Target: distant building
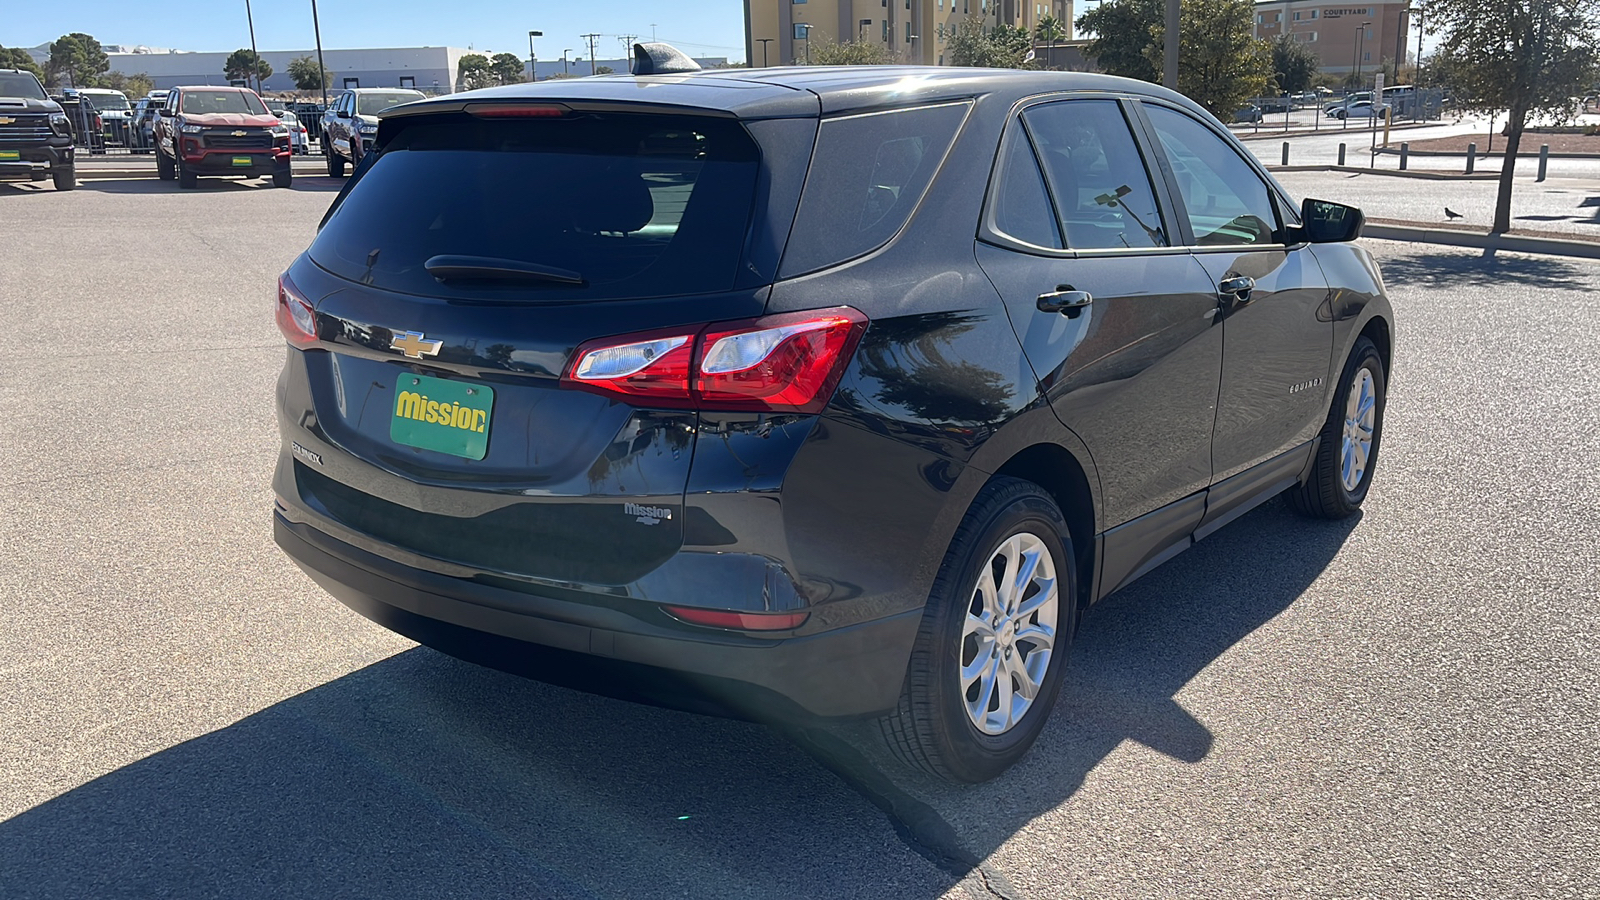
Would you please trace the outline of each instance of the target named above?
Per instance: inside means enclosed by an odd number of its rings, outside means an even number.
[[[981,17],[986,27],[1002,24],[1024,27],[1031,32],[1042,18],[1052,14],[1061,21],[1070,38],[1074,11],[1074,0],[859,0],[745,0],[746,58],[751,66],[784,65],[807,62],[809,50],[818,44],[847,41],[870,42],[886,47],[894,57],[909,64],[946,65],[947,47],[959,30],[970,26],[974,16]]]
[[[1408,0],[1365,0],[1348,6],[1292,0],[1258,0],[1255,6],[1255,35],[1270,40],[1286,34],[1314,51],[1320,60],[1322,72],[1338,75],[1350,74],[1358,68],[1364,73],[1375,73],[1382,64],[1392,81],[1396,62],[1403,66],[1408,58],[1407,45],[1414,36],[1409,35]]]

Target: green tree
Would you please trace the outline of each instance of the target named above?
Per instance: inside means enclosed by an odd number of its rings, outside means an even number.
[[[106,87],[120,91],[134,99],[146,96],[153,87],[153,79],[146,73],[140,73],[129,75],[115,71],[107,73],[103,80]]]
[[[471,90],[487,87],[496,83],[489,58],[482,54],[464,54],[458,62],[458,82],[461,90]]]
[[[224,62],[224,75],[230,80],[252,80],[263,81],[273,73],[272,67],[255,52],[247,48],[241,48],[230,54]]]
[[[1037,22],[1034,32],[1034,36],[1037,41],[1050,44],[1067,40],[1068,35],[1063,23],[1052,14],[1047,14]]]
[[[601,75],[614,73],[615,70],[611,66],[600,65],[595,69],[594,74]]]
[[[880,43],[861,41],[846,41],[838,44],[827,40],[814,41],[811,51],[811,65],[881,65],[895,62],[894,57],[886,47]]]
[[[1430,29],[1442,36],[1438,52],[1431,65],[1444,83],[1450,84],[1462,109],[1485,113],[1507,112],[1506,142],[1492,233],[1509,231],[1515,157],[1530,114],[1566,118],[1572,114],[1569,98],[1584,93],[1593,82],[1600,60],[1593,45],[1599,18],[1594,0],[1430,0],[1427,11]]]
[[[299,91],[317,91],[331,85],[335,78],[335,73],[320,67],[315,59],[309,56],[303,56],[292,60],[289,64],[287,71]]]
[[[31,72],[42,81],[44,80],[44,73],[27,51],[19,48],[6,48],[0,45],[0,68],[13,68]]]
[[[1178,90],[1226,122],[1252,98],[1264,94],[1273,78],[1272,59],[1268,42],[1253,36],[1254,5],[1251,0],[1185,0],[1180,11]],[[1146,53],[1152,67],[1159,67],[1166,31],[1163,23],[1151,28],[1152,42]]]
[[[1079,17],[1076,24],[1079,31],[1094,35],[1083,48],[1084,53],[1105,73],[1157,83],[1161,81],[1160,60],[1152,61],[1153,32],[1163,21],[1164,12],[1161,0],[1107,0]]]
[[[973,13],[947,44],[951,64],[956,66],[1002,68],[1033,68],[1031,36],[1026,28],[1004,25],[998,25],[990,28],[981,14]]]
[[[498,84],[508,84],[519,83],[524,80],[525,67],[520,58],[514,54],[506,53],[495,54],[490,60],[489,65],[490,72]]]
[[[69,78],[73,87],[93,87],[99,85],[101,75],[110,69],[110,62],[100,43],[90,35],[79,33],[72,33],[63,36],[51,44],[47,73],[51,82],[57,84],[62,77]]]
[[[1274,72],[1278,77],[1278,87],[1280,91],[1295,93],[1305,91],[1310,87],[1319,70],[1320,65],[1318,56],[1303,43],[1295,40],[1290,34],[1284,34],[1271,41],[1271,62]]]

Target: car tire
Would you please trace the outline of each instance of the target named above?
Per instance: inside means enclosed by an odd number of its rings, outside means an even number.
[[[881,734],[890,751],[907,764],[954,782],[977,783],[999,776],[1026,754],[1043,728],[1056,700],[1077,617],[1076,569],[1068,527],[1053,499],[1034,483],[998,476],[982,489],[956,531],[934,583],[913,648],[897,709],[879,720]],[[1021,591],[996,588],[995,575],[1005,584],[1030,561],[1030,577]],[[1019,689],[1025,677],[1034,689],[1032,699]],[[1028,609],[1046,590],[1054,594]]]
[[[69,191],[75,189],[77,185],[75,174],[75,167],[59,167],[52,170],[52,176],[55,189],[61,191]]]
[[[1367,496],[1380,450],[1386,397],[1386,375],[1381,357],[1371,340],[1363,336],[1356,343],[1340,377],[1328,418],[1322,430],[1312,468],[1306,479],[1289,493],[1291,505],[1305,516],[1327,519],[1342,519],[1357,511]]]
[[[330,147],[326,151],[327,173],[330,177],[343,177],[345,170],[345,161]]]
[[[272,174],[272,179],[274,187],[279,188],[289,188],[292,184],[292,170],[286,167],[281,171],[277,171]]]
[[[165,181],[173,180],[176,176],[175,171],[175,165],[172,159],[167,156],[158,148],[154,150],[156,161],[156,166],[159,179]]]
[[[197,187],[197,175],[185,165],[181,158],[175,158],[174,163],[176,178],[181,189],[192,189]]]

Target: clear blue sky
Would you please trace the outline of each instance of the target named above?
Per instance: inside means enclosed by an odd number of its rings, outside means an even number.
[[[742,0],[684,0],[666,4],[644,0],[603,0],[599,2],[517,3],[477,0],[317,0],[323,48],[450,46],[528,55],[528,30],[544,31],[535,44],[540,60],[559,59],[564,48],[573,48],[573,57],[588,55],[579,34],[599,32],[595,50],[601,60],[625,55],[616,36],[630,32],[648,40],[654,23],[656,36],[693,55],[744,59]],[[0,46],[30,48],[73,32],[86,32],[103,42],[196,51],[229,51],[250,45],[244,0],[202,3],[188,0],[157,5],[126,0],[70,0],[63,2],[7,0],[5,14],[0,17]],[[251,0],[258,50],[303,50],[314,46],[310,0]]]

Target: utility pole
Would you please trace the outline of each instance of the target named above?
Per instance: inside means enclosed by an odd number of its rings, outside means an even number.
[[[591,75],[596,74],[595,47],[595,40],[602,35],[598,33],[580,34],[580,38],[587,40],[590,52],[591,71]]]
[[[251,40],[252,64],[252,69],[256,77],[257,92],[260,93],[262,88],[259,70],[259,57],[257,53],[256,42],[253,27],[253,16],[251,12],[250,0],[246,0],[247,16],[247,20]]]
[[[320,29],[316,4],[316,0],[311,0],[311,3],[319,69],[319,82],[321,89],[323,108],[327,108],[327,86],[326,82],[327,72],[323,62],[323,56],[320,38]]]
[[[529,30],[530,52],[530,82],[537,82],[537,76],[536,63],[537,59],[534,47],[534,39],[543,35],[543,31]]]
[[[571,51],[572,48],[566,48],[562,51],[563,75],[568,74],[568,55]]]
[[[650,26],[652,30],[651,39],[652,43],[655,43],[657,40],[656,35],[657,23],[651,23]]]
[[[1165,17],[1163,86],[1177,91],[1178,85],[1180,10],[1179,0],[1166,0]]]
[[[632,46],[638,40],[638,35],[628,34],[618,36],[619,41],[623,47],[622,57],[626,59],[632,57]]]

